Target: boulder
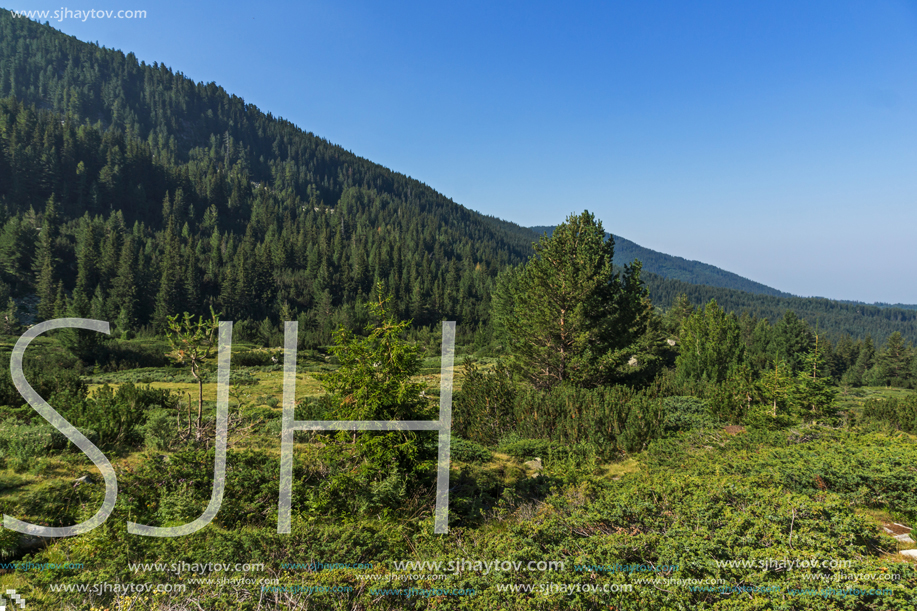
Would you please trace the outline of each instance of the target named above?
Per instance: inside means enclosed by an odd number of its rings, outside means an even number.
[[[93,484],[94,480],[88,475],[84,475],[83,477],[76,479],[74,483],[74,488],[84,483],[89,484]]]
[[[536,476],[543,468],[542,462],[540,458],[535,458],[531,460],[524,463],[524,466],[531,470],[535,471]]]

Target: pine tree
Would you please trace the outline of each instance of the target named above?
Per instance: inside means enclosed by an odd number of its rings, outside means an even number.
[[[54,315],[56,300],[56,283],[53,259],[49,251],[44,257],[43,265],[38,280],[36,290],[39,299],[38,308],[38,316],[41,321],[53,319]]]
[[[790,401],[794,408],[804,416],[812,418],[820,418],[833,415],[833,407],[837,391],[831,383],[828,372],[828,365],[820,349],[819,338],[816,333],[812,350],[805,357],[803,366],[797,374],[795,383],[790,394]]]
[[[913,385],[912,372],[912,362],[914,357],[912,348],[906,344],[899,331],[888,337],[884,348],[877,358],[872,377],[872,384],[908,388]]]
[[[91,294],[94,294],[98,276],[98,257],[96,245],[95,227],[89,216],[85,214],[80,223],[80,231],[77,246],[77,277],[70,308],[73,316],[82,317],[89,317],[91,308]]]
[[[180,249],[175,221],[175,217],[170,217],[164,237],[165,249],[161,263],[161,269],[159,289],[156,298],[156,304],[153,319],[154,328],[157,332],[164,333],[169,329],[168,319],[173,313],[183,311],[182,305],[183,281],[180,264]]]
[[[39,242],[33,268],[37,272],[36,292],[39,299],[38,310],[38,317],[42,320],[48,320],[54,318],[54,309],[56,297],[56,269],[59,262],[55,252],[55,242],[59,232],[56,199],[53,193],[46,204],[39,236]]]
[[[812,346],[814,338],[805,321],[799,319],[795,312],[788,310],[783,317],[774,327],[774,344],[780,358],[786,361],[792,371],[797,372],[803,367],[805,358]]]
[[[694,307],[691,303],[686,294],[680,292],[675,301],[666,313],[665,319],[666,327],[673,336],[679,337],[681,332],[682,325],[687,318],[694,312]]]
[[[635,358],[636,342],[647,330],[640,325],[640,317],[645,311],[645,291],[639,279],[639,267],[627,268],[623,278],[619,278],[612,266],[614,239],[606,240],[602,224],[587,211],[577,216],[572,214],[549,238],[543,237],[535,247],[536,254],[521,269],[504,273],[496,291],[505,293],[495,298],[494,316],[501,329],[501,335],[511,346],[513,367],[538,388],[549,388],[565,382],[586,386],[595,386],[609,383]]]
[[[125,339],[130,335],[136,323],[138,297],[135,270],[135,258],[133,237],[127,239],[121,249],[118,264],[117,273],[112,283],[112,291],[110,297],[109,310],[116,313],[116,328],[121,337]]]
[[[18,335],[21,327],[18,311],[18,307],[15,301],[11,296],[7,300],[7,305],[5,310],[0,315],[0,322],[2,322],[2,330],[5,335]]]
[[[201,279],[196,250],[192,244],[189,244],[186,250],[184,262],[184,280],[185,302],[192,313],[197,313],[203,311],[203,305],[201,302]]]
[[[405,341],[403,336],[411,321],[398,321],[389,308],[391,299],[384,296],[382,285],[378,285],[376,299],[370,303],[370,312],[377,321],[366,326],[367,337],[354,336],[342,326],[335,332],[332,353],[338,358],[340,365],[336,371],[318,375],[321,383],[334,402],[336,419],[373,420],[421,420],[430,418],[431,403],[424,393],[425,384],[415,380],[423,360],[420,348]],[[416,470],[416,455],[419,450],[416,433],[403,431],[383,434],[363,433],[359,439],[359,448],[374,472],[386,471],[394,466],[403,472]]]
[[[843,382],[847,383],[853,386],[860,386],[868,383],[867,375],[874,366],[876,353],[872,338],[867,336],[859,348],[857,359],[853,367],[845,374]]]
[[[676,361],[678,378],[685,381],[690,380],[719,384],[725,381],[730,371],[745,361],[745,345],[741,336],[741,330],[735,316],[727,313],[719,307],[715,300],[711,300],[704,309],[693,313],[683,324],[680,340],[680,351]]]

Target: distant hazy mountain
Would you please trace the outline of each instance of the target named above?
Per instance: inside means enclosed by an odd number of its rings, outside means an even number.
[[[636,259],[640,260],[645,271],[653,273],[665,278],[677,280],[688,283],[740,290],[755,294],[788,297],[792,295],[705,263],[694,261],[648,249],[620,236],[614,236],[615,244],[615,264],[629,263]],[[539,236],[545,233],[551,235],[555,227],[547,226],[537,226],[529,228]]]

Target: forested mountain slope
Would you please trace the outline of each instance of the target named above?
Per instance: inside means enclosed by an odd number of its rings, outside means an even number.
[[[746,312],[759,318],[766,318],[772,323],[781,318],[787,310],[791,310],[807,322],[812,329],[816,328],[828,338],[835,340],[846,334],[857,340],[869,336],[881,342],[897,330],[908,342],[917,343],[917,310],[842,302],[823,298],[781,297],[768,295],[758,295],[739,290],[701,285],[663,277],[650,273],[643,273],[642,277],[648,287],[651,299],[655,305],[666,308],[673,304],[678,295],[685,294],[693,305],[700,307],[714,298],[723,309],[739,314]]]
[[[266,337],[283,320],[299,319],[308,345],[326,344],[337,324],[357,325],[365,314],[360,307],[380,281],[393,293],[398,313],[425,327],[446,318],[459,320],[460,333],[486,332],[496,273],[531,256],[532,230],[471,211],[416,180],[373,163],[252,106],[213,83],[195,83],[163,65],[138,62],[135,56],[85,43],[49,27],[0,12],[0,300],[11,294],[22,303],[37,294],[37,316],[82,315],[113,321],[121,334],[148,325],[162,331],[166,316],[185,310],[204,314],[211,305],[228,319],[250,322],[237,328]],[[775,321],[789,307],[827,332],[883,338],[896,329],[916,341],[914,312],[818,299],[780,298],[783,293],[711,266],[657,253],[618,237],[615,261],[621,263],[640,258],[653,301],[666,308],[681,291],[699,304],[714,296],[726,309],[751,311]]]
[[[767,286],[711,265],[697,261],[688,260],[681,257],[667,254],[643,247],[625,238],[614,235],[616,260],[622,263],[640,259],[644,271],[653,273],[659,276],[689,283],[739,290],[757,294],[790,297],[792,295]],[[537,226],[529,228],[539,236],[545,233],[550,236],[553,232],[554,226]]]
[[[3,280],[17,296],[38,292],[48,316],[58,295],[72,297],[80,310],[93,309],[113,321],[126,299],[125,323],[162,325],[167,311],[202,310],[212,304],[229,318],[273,319],[307,313],[325,339],[331,326],[356,315],[352,305],[369,294],[377,281],[385,281],[402,313],[425,325],[446,317],[458,319],[465,330],[486,320],[491,282],[501,267],[522,261],[532,252],[530,231],[466,209],[418,181],[368,161],[258,109],[212,83],[195,83],[161,64],[145,65],[130,54],[98,47],[3,11],[0,15],[0,127],[0,203],[6,211],[3,245]],[[53,198],[55,214],[46,223],[44,209]],[[134,296],[124,294],[128,283],[135,286]]]

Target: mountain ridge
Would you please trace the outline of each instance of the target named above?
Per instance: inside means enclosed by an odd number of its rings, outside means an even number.
[[[652,273],[666,279],[677,280],[691,284],[738,290],[754,294],[789,298],[822,300],[852,305],[857,305],[888,309],[917,310],[917,304],[893,304],[882,302],[867,302],[819,296],[802,296],[782,291],[712,265],[700,261],[692,260],[647,248],[623,237],[606,232],[606,237],[611,236],[615,239],[615,255],[624,261],[629,262],[640,259],[644,271]],[[530,226],[529,229],[539,236],[546,232],[549,237],[555,226]]]
[[[736,289],[751,293],[784,297],[795,297],[793,295],[751,280],[715,266],[698,261],[690,260],[675,255],[671,255],[647,248],[620,236],[606,233],[606,237],[613,236],[615,241],[615,257],[628,262],[638,258],[641,262],[644,270],[666,278],[715,287]],[[534,226],[528,228],[538,235],[545,233],[550,236],[555,226]]]
[[[204,311],[209,304],[249,324],[250,333],[269,337],[278,320],[300,318],[313,346],[327,342],[335,324],[358,325],[362,315],[357,304],[369,298],[377,282],[384,281],[400,314],[425,327],[449,318],[475,334],[488,325],[490,296],[497,273],[530,257],[536,234],[529,228],[464,207],[420,181],[373,162],[260,109],[213,83],[196,82],[161,64],[141,64],[133,54],[99,47],[29,20],[14,20],[0,11],[0,199],[8,213],[0,241],[3,280],[15,296],[40,293],[35,271],[45,256],[50,267],[44,291],[48,300],[78,297],[101,318],[117,319],[119,293],[129,284],[108,279],[121,269],[117,249],[122,248],[124,277],[136,279],[135,305],[122,317],[139,325],[161,324],[164,311]],[[913,310],[798,298],[712,266],[653,251],[617,237],[620,259],[644,261],[647,284],[656,305],[666,307],[679,291],[699,305],[716,296],[736,311],[752,310],[773,318],[783,309],[800,308],[812,324],[820,318],[826,331],[831,312],[844,312],[835,327],[841,334],[886,336],[898,325],[910,340],[917,340]],[[62,219],[54,242],[42,246],[35,231],[52,196]],[[692,274],[718,286],[685,283]],[[190,271],[183,280],[169,271],[172,267]]]

